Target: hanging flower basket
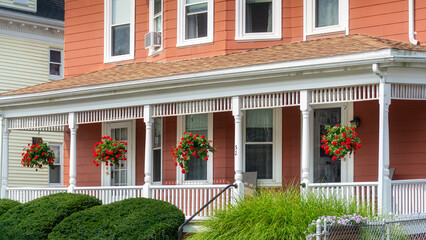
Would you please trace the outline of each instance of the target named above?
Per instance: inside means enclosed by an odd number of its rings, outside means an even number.
[[[321,143],[322,143],[321,147],[325,152],[328,155],[332,156],[332,160],[335,161],[339,159],[344,159],[345,156],[356,152],[361,146],[361,140],[358,136],[358,133],[355,132],[356,128],[355,126],[348,127],[343,125],[339,126],[338,124],[333,127],[326,125],[325,128],[328,133],[321,137]]]
[[[105,162],[105,165],[108,166],[120,165],[120,161],[127,161],[126,154],[127,150],[126,149],[127,142],[123,142],[115,140],[109,136],[102,137],[100,142],[96,142],[93,147],[95,148],[92,151],[94,159],[93,162],[98,167],[100,163]],[[122,167],[125,164],[121,164]]]
[[[42,168],[45,165],[49,166],[52,170],[56,167],[53,165],[54,161],[54,153],[46,142],[41,142],[34,145],[28,144],[28,148],[24,148],[23,150],[21,164],[25,167],[29,167],[33,168],[33,167],[37,168],[34,170],[38,171],[38,168]]]
[[[208,152],[214,152],[217,150],[210,145],[212,141],[207,139],[205,135],[200,136],[199,134],[195,134],[187,132],[185,132],[179,143],[175,148],[171,150],[173,156],[175,160],[175,166],[179,165],[182,169],[182,173],[185,174],[188,170],[188,162],[192,156],[206,160],[208,160]]]

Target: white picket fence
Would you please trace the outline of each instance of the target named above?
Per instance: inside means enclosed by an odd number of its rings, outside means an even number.
[[[413,180],[396,180],[392,181],[392,212],[397,215],[423,214],[426,213],[426,179],[417,179]]]

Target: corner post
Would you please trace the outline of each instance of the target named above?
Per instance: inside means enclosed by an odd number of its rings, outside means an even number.
[[[144,167],[145,174],[144,181],[145,183],[143,187],[143,197],[147,198],[151,198],[152,196],[151,192],[150,187],[152,183],[152,164],[153,160],[152,141],[153,141],[152,136],[152,131],[153,121],[154,123],[152,116],[152,106],[150,105],[145,105],[143,115],[144,113],[144,120],[146,128],[145,151],[145,169]]]
[[[1,139],[2,143],[1,156],[1,194],[0,198],[7,198],[7,193],[6,189],[8,185],[8,178],[9,156],[9,136],[10,132],[8,128],[8,122],[6,118],[2,117],[1,118],[1,135],[2,133]]]
[[[300,90],[300,108],[302,115],[302,130],[301,163],[301,183],[305,185],[305,192],[310,181],[310,148],[311,150],[310,142],[310,115],[311,109],[310,105],[311,99],[311,92],[308,90]]]
[[[232,113],[234,117],[235,127],[235,131],[234,162],[234,169],[235,173],[234,175],[235,183],[238,187],[233,189],[233,193],[234,199],[238,199],[243,198],[244,194],[243,173],[243,142],[242,125],[242,121],[243,113],[241,110],[242,106],[242,102],[240,97],[236,96],[237,97],[232,97]]]
[[[76,114],[74,113],[69,113],[68,120],[69,127],[70,131],[70,158],[69,177],[69,181],[68,192],[70,193],[74,193],[74,189],[76,185],[76,150],[77,138],[76,140],[78,126],[76,123]]]

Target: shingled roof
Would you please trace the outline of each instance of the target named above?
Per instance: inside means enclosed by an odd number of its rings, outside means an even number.
[[[101,70],[50,82],[16,90],[4,93],[1,95],[12,95],[32,93],[97,85],[111,83],[153,78],[208,71],[263,64],[327,57],[387,49],[393,49],[413,51],[426,51],[426,46],[418,46],[403,42],[368,36],[362,35],[350,35],[348,36],[307,41],[284,44],[271,47],[233,53],[225,55],[195,59],[170,62],[141,62],[115,66],[111,68]]]

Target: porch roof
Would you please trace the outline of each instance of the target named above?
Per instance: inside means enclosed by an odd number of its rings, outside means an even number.
[[[141,62],[114,66],[110,68],[84,74],[20,89],[7,92],[0,95],[12,95],[36,93],[90,86],[144,79],[202,72],[273,63],[319,58],[325,58],[335,56],[367,52],[387,49],[426,52],[426,46],[419,46],[404,42],[357,34],[347,36],[314,40],[284,44],[271,47],[232,53],[230,54],[196,59],[168,62]]]

